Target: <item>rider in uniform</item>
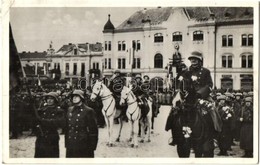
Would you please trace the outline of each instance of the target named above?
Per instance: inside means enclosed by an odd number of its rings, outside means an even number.
[[[120,103],[121,92],[123,88],[125,85],[125,80],[121,74],[120,70],[116,70],[110,80],[109,86],[108,87],[113,94],[113,95],[115,99],[116,104],[116,108],[119,110],[122,110],[122,115],[125,116],[126,112],[126,107],[122,106],[120,106],[119,101]]]
[[[191,81],[192,85],[195,89],[197,98],[207,100],[213,103],[214,102],[210,96],[211,90],[213,86],[212,77],[211,79],[210,71],[206,68],[203,67],[203,58],[202,53],[195,51],[194,50],[188,58],[190,60],[191,64],[188,71],[191,76]],[[193,146],[195,151],[196,149],[198,154],[194,156],[198,157],[213,157],[214,155],[214,143],[213,139],[217,130],[217,132],[221,131],[221,129],[222,123],[219,115],[217,111],[214,108],[214,111],[210,111],[210,115],[212,119],[213,123],[213,128],[208,130],[208,136],[203,143],[202,146],[198,146],[201,144],[196,144]]]

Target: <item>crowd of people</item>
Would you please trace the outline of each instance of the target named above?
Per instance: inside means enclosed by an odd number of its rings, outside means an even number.
[[[31,131],[31,135],[36,137],[35,157],[59,157],[59,129],[62,129],[62,132],[65,136],[66,157],[94,157],[94,152],[98,142],[98,127],[104,127],[105,123],[102,111],[102,105],[100,100],[90,100],[91,90],[90,85],[84,90],[72,88],[56,87],[52,89],[46,89],[41,86],[34,89],[29,89],[31,92],[17,92],[14,94],[10,93],[10,138],[17,138],[25,131]],[[192,65],[189,73],[198,98],[204,99],[215,103],[216,107],[216,111],[219,115],[222,121],[221,130],[214,138],[217,140],[220,151],[218,155],[227,156],[231,146],[235,144],[234,141],[240,141],[240,148],[246,151],[244,157],[253,157],[253,92],[219,92],[211,90],[213,84],[211,79],[209,70],[201,66],[202,58],[201,54],[195,52],[189,58]],[[157,104],[153,104],[154,106],[158,105],[159,95],[155,92],[150,90],[149,76],[145,75],[142,79],[141,75],[136,75],[130,82],[134,94],[136,95],[138,103],[141,107],[145,105],[145,100],[152,98]],[[120,93],[123,86],[128,85],[125,78],[121,75],[119,70],[115,70],[108,87],[112,92],[118,106],[120,98]],[[177,77],[178,81],[182,81],[183,77],[186,72],[181,72]],[[148,114],[143,107],[142,115]],[[184,71],[188,68],[183,67]],[[158,112],[152,115],[156,116]]]

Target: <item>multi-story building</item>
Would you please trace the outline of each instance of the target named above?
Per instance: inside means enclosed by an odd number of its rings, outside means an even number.
[[[247,7],[179,7],[176,8],[170,7],[163,8],[160,7],[152,9],[146,9],[138,11],[128,18],[121,24],[115,28],[110,19],[110,14],[107,22],[104,27],[103,33],[104,45],[104,75],[109,77],[115,69],[120,69],[125,74],[129,73],[147,75],[152,78],[158,76],[165,77],[167,73],[166,67],[176,50],[174,47],[177,43],[179,46],[179,53],[183,56],[185,64],[190,65],[188,57],[192,51],[201,51],[204,57],[204,67],[208,68],[211,72],[215,87],[227,89],[252,89],[253,85],[253,81],[252,77],[253,71],[253,8]]]
[[[41,75],[45,75],[51,78],[66,79],[74,83],[78,81],[78,79],[83,78],[89,82],[91,78],[100,75],[102,71],[102,58],[103,54],[102,49],[102,43],[89,44],[91,43],[74,44],[70,43],[66,45],[63,45],[56,53],[51,43],[49,47],[46,52],[24,52],[19,54],[22,62],[22,66],[29,66],[33,68],[33,74],[43,76]]]

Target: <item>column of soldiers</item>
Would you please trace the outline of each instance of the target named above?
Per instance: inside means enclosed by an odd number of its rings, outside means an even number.
[[[221,117],[223,123],[222,130],[219,135],[217,141],[218,139],[218,144],[220,151],[217,155],[229,156],[227,151],[232,150],[231,147],[232,145],[240,144],[240,148],[245,151],[243,157],[253,157],[253,92],[243,93],[239,92],[233,93],[227,92],[225,93],[217,93],[215,97],[216,97],[217,101],[216,102],[218,111]]]

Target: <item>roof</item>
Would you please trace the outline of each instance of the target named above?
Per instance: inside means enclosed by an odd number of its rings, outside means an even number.
[[[26,52],[18,53],[20,58],[23,59],[27,58],[31,59],[35,58],[39,59],[40,58],[45,59],[47,54],[47,52],[40,52],[34,51],[36,52]]]
[[[253,8],[251,7],[184,7],[182,8],[187,16],[190,20],[194,20],[200,22],[206,22],[214,20],[214,17],[217,23],[220,22],[230,22],[234,23],[236,21],[238,22],[244,20],[253,20]],[[157,25],[161,25],[164,21],[167,21],[170,16],[176,9],[180,9],[180,6],[179,8],[169,7],[165,7],[163,8],[157,8],[140,10],[136,12],[127,19],[122,23],[115,29],[115,32],[127,31],[128,30],[136,31],[140,31],[145,29],[146,23],[150,23],[152,29],[154,27]]]
[[[102,44],[97,42],[98,43],[92,44],[86,43],[74,44],[70,43],[62,46],[57,52],[57,54],[61,54],[65,55],[70,52],[74,49],[78,49],[79,51],[83,53],[88,51],[90,50],[92,52],[101,52],[102,50]]]
[[[104,31],[102,32],[113,32],[113,31],[115,28],[111,21],[110,20],[110,13],[108,16],[108,20],[104,27]]]
[[[167,8],[163,8],[147,9],[138,11],[131,16],[116,28],[116,30],[130,29],[134,29],[143,28],[145,25],[145,23],[149,23],[152,25],[158,25],[167,20],[172,12],[173,12],[173,8],[171,7],[165,7]]]

